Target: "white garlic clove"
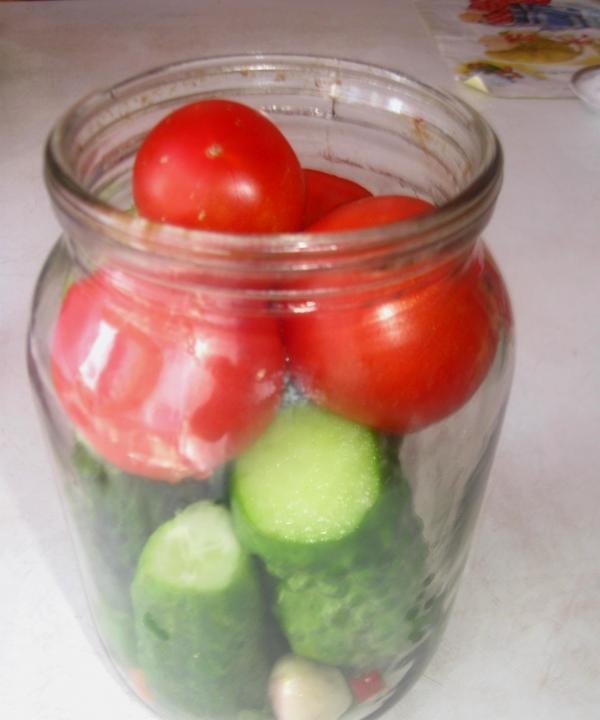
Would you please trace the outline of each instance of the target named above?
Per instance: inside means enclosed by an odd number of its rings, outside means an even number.
[[[277,720],[338,720],[351,705],[353,701],[351,692],[342,673],[336,668],[310,661],[296,655],[287,655],[280,658],[273,668],[269,683],[269,697]]]

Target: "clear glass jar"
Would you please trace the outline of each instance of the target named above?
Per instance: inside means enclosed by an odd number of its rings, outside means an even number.
[[[314,716],[363,718],[398,700],[424,668],[439,641],[469,549],[511,383],[513,350],[511,306],[498,270],[479,237],[492,212],[501,181],[501,148],[488,124],[463,102],[393,71],[335,59],[279,55],[205,59],[158,69],[87,97],[68,111],[51,132],[46,153],[46,185],[64,231],[42,270],[34,298],[29,339],[29,370],[59,469],[59,483],[97,629],[115,666],[141,699],[166,717],[201,718],[265,716],[288,720]],[[352,179],[378,194],[415,194],[435,202],[437,211],[377,228],[324,234],[238,235],[204,232],[148,222],[131,211],[131,168],[142,138],[164,115],[183,104],[206,97],[234,98],[267,113],[289,139],[303,164]]]

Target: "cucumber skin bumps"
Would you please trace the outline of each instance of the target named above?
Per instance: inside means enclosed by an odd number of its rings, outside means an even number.
[[[233,473],[232,508],[236,530],[244,546],[259,556],[274,579],[275,613],[294,652],[305,657],[352,670],[380,667],[406,649],[424,621],[421,613],[414,611],[425,574],[426,548],[419,523],[412,510],[408,485],[394,472],[377,435],[371,430],[311,405],[300,405],[284,409],[263,436],[237,462]]]

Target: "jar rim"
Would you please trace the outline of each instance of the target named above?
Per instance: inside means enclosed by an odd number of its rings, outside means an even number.
[[[433,87],[397,70],[359,61],[329,56],[278,53],[274,54],[253,53],[249,54],[213,56],[175,62],[156,67],[126,79],[110,87],[92,92],[72,105],[51,130],[45,147],[45,178],[51,196],[59,215],[69,215],[101,232],[103,237],[114,244],[152,256],[159,256],[201,264],[208,260],[215,264],[261,260],[280,269],[298,263],[304,267],[319,267],[341,251],[348,257],[391,254],[408,259],[416,253],[433,253],[466,237],[473,238],[487,223],[500,188],[502,173],[502,151],[498,138],[489,124],[474,108],[453,94]],[[66,151],[65,140],[69,126],[82,121],[134,87],[171,75],[199,73],[217,69],[245,71],[311,66],[376,78],[400,90],[416,91],[464,116],[471,130],[479,136],[482,149],[480,166],[473,169],[473,176],[459,192],[432,212],[379,226],[350,230],[309,233],[305,231],[280,233],[229,233],[180,227],[135,216],[99,198],[79,181]]]

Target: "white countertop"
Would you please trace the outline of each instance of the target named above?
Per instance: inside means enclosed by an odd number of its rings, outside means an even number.
[[[12,720],[149,720],[153,716],[115,681],[93,634],[53,480],[53,472],[32,401],[25,369],[24,340],[30,299],[37,273],[59,232],[42,183],[42,149],[47,132],[59,114],[82,94],[162,63],[195,56],[256,51],[284,51],[335,55],[387,65],[456,92],[482,112],[494,126],[506,151],[506,175],[498,207],[485,235],[508,281],[517,320],[517,364],[513,392],[475,544],[450,625],[438,653],[408,697],[385,717],[391,720],[593,720],[600,717],[600,119],[576,100],[498,100],[456,85],[433,43],[411,3],[398,0],[303,0],[103,1],[91,2],[0,3],[0,549],[1,569],[0,716]]]

